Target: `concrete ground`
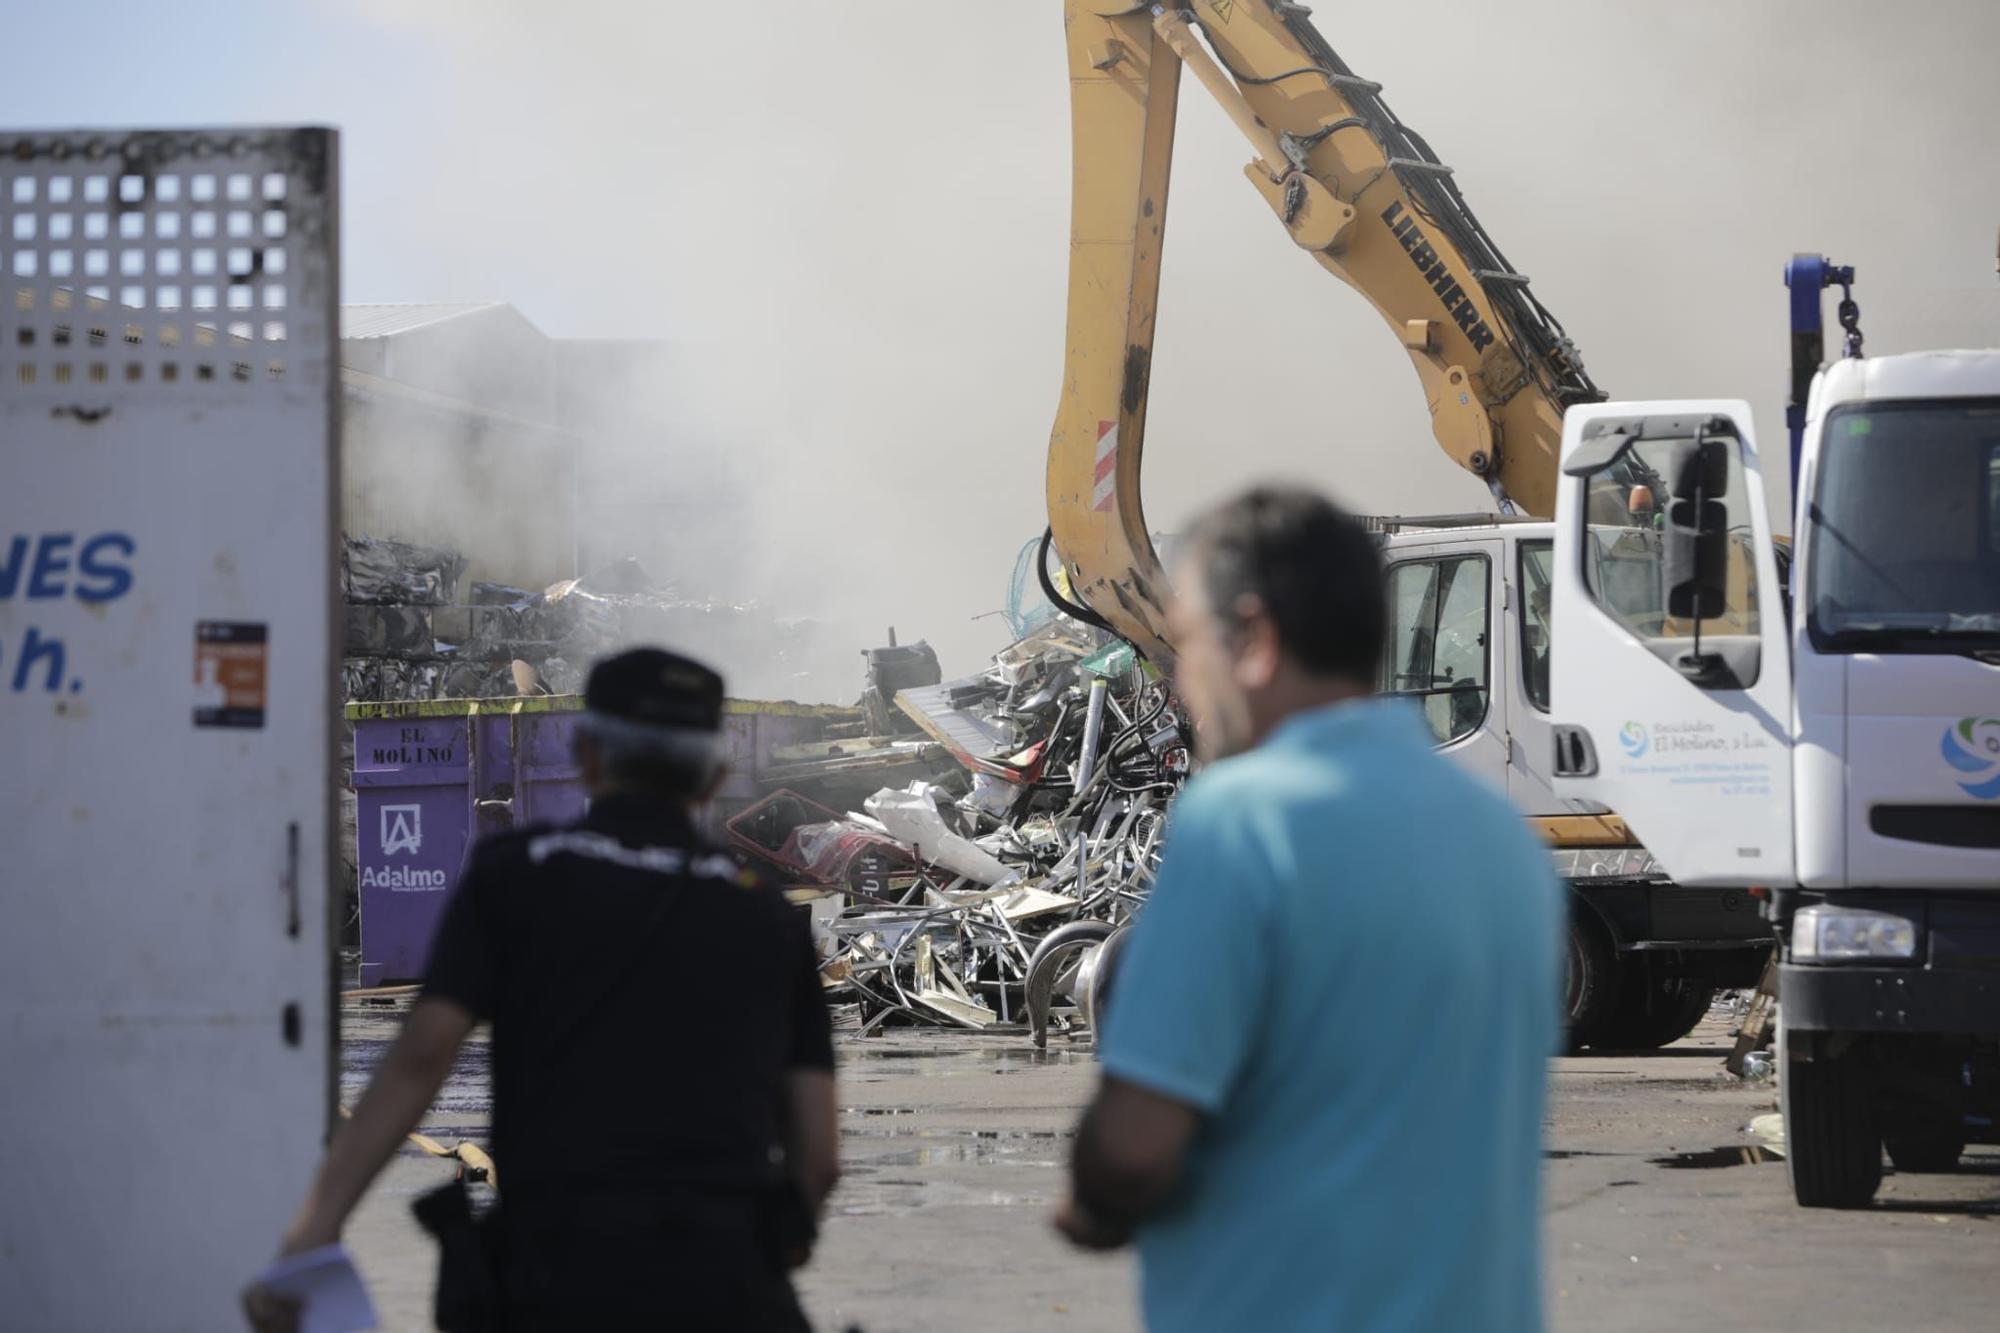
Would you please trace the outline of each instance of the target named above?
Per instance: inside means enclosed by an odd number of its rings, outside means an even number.
[[[1757,1151],[1745,1125],[1776,1105],[1771,1085],[1743,1085],[1720,1070],[1729,1020],[1717,1013],[1690,1038],[1664,1051],[1554,1060],[1547,1137],[1547,1275],[1550,1324],[1559,1330],[1957,1329],[1992,1326],[2000,1245],[2000,1150],[1979,1148],[1953,1176],[1888,1176],[1874,1209],[1849,1213],[1799,1210],[1791,1200],[1783,1162]],[[1070,1129],[1096,1075],[1087,1050],[1035,1051],[1025,1038],[919,1031],[842,1042],[844,1182],[835,1197],[818,1256],[799,1284],[818,1329],[913,1330],[1130,1329],[1138,1326],[1130,1259],[1079,1255],[1063,1246],[1046,1224],[1061,1189]],[[425,1330],[434,1252],[407,1212],[410,1199],[449,1178],[454,1167],[411,1150],[399,1157],[359,1210],[347,1237],[390,1330]],[[424,1131],[448,1143],[481,1133],[488,1105],[484,1044],[470,1050]],[[345,1073],[350,1103],[394,1027],[394,1010],[349,1008]]]

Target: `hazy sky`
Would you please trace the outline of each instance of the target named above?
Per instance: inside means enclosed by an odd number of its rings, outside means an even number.
[[[38,5],[6,0],[10,74],[0,85],[0,122],[10,126],[317,121],[343,130],[345,299],[355,301],[508,299],[553,335],[669,337],[684,346],[683,372],[662,388],[685,431],[634,486],[672,487],[676,448],[734,451],[752,509],[717,519],[714,569],[678,571],[687,583],[749,581],[781,607],[929,636],[961,670],[1001,640],[997,622],[970,619],[1001,604],[1014,550],[1043,527],[1042,465],[1062,364],[1069,113],[1057,0],[659,5],[495,1]],[[1322,4],[1321,31],[1450,165],[1487,228],[1581,345],[1594,377],[1616,397],[1741,396],[1752,401],[1767,442],[1779,439],[1787,350],[1782,265],[1793,250],[1816,249],[1856,266],[1871,350],[1991,343],[2000,324],[1993,246],[1999,219],[2000,5],[1986,0],[1764,2],[1753,0],[1439,0],[1423,5]],[[1262,475],[1302,476],[1373,513],[1482,508],[1485,492],[1438,453],[1408,358],[1370,310],[1291,246],[1240,172],[1249,152],[1195,83],[1184,86],[1148,440],[1147,505],[1155,528],[1173,528],[1199,503]]]

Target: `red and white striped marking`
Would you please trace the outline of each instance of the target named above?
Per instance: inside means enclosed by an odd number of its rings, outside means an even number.
[[[1095,477],[1092,495],[1092,509],[1097,512],[1111,512],[1115,496],[1115,476],[1117,449],[1117,423],[1113,421],[1099,421],[1097,428],[1097,441],[1095,461]]]

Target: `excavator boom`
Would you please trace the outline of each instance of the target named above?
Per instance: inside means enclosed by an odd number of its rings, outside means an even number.
[[[1296,244],[1375,306],[1409,353],[1428,402],[1438,443],[1462,466],[1487,481],[1503,511],[1552,514],[1562,413],[1570,404],[1601,399],[1572,345],[1472,217],[1447,168],[1380,98],[1380,86],[1354,75],[1307,20],[1305,6],[1274,0],[1200,0],[1198,8],[1064,0],[1072,111],[1072,219],[1065,379],[1049,451],[1047,497],[1053,543],[1073,589],[1095,615],[1159,662],[1172,658],[1164,630],[1165,580],[1144,519],[1139,484],[1177,95],[1184,67],[1242,131],[1254,155],[1244,172]]]

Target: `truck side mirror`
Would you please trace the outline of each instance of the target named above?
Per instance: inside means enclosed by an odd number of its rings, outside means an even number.
[[[1697,621],[1719,617],[1725,610],[1728,527],[1727,507],[1720,498],[1726,494],[1729,441],[1705,438],[1679,447],[1669,461],[1670,498],[1664,511],[1662,569],[1668,615]]]

